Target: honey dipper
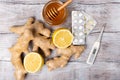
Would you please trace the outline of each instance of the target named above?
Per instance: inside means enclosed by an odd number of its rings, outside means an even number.
[[[50,20],[51,20],[55,19],[58,15],[60,10],[61,10],[66,7],[66,6],[72,2],[72,0],[67,0],[64,4],[57,9],[56,7],[51,8],[48,12],[47,10],[46,16],[47,15]]]

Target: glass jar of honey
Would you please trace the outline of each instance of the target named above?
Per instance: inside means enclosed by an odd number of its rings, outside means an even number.
[[[62,5],[64,4],[60,1],[58,0],[52,0],[50,1],[45,5],[43,9],[43,13],[42,14],[45,21],[46,22],[51,25],[58,25],[64,22],[67,16],[67,10],[68,9],[64,8],[63,9],[59,11],[58,15],[52,20],[47,16],[47,12],[51,9],[55,7],[56,8],[58,8]]]

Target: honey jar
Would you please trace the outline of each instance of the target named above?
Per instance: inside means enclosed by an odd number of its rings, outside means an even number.
[[[52,20],[47,16],[47,12],[51,9],[55,7],[56,8],[58,8],[62,5],[64,4],[60,1],[58,0],[52,0],[48,2],[43,8],[43,13],[42,14],[45,21],[46,22],[51,25],[58,25],[64,22],[67,16],[67,10],[68,9],[64,8],[61,10],[59,12],[58,16],[56,16],[56,18]]]

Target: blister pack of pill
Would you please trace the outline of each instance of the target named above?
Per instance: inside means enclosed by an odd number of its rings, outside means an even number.
[[[87,35],[91,32],[96,25],[97,23],[91,16],[86,13],[82,11],[83,12],[79,11],[72,11],[72,32],[74,36],[73,45],[85,45],[86,40],[85,40]]]
[[[87,35],[93,30],[97,23],[95,19],[93,19],[93,17],[84,12],[81,12],[84,14],[85,22],[85,26],[84,24],[85,30],[85,34]]]
[[[85,20],[84,16],[81,12],[77,11],[72,11],[72,32],[74,36],[73,45],[84,45],[85,43],[85,33],[84,35],[85,29],[84,28]]]

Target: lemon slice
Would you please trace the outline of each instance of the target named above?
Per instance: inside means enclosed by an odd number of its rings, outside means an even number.
[[[44,65],[44,61],[42,57],[39,53],[32,52],[28,54],[27,54],[24,59],[24,66],[26,71],[30,73],[34,73],[39,71],[42,67]]]
[[[55,30],[52,36],[52,40],[54,45],[59,48],[66,48],[70,46],[73,41],[73,37],[72,33],[67,29],[62,28]]]

